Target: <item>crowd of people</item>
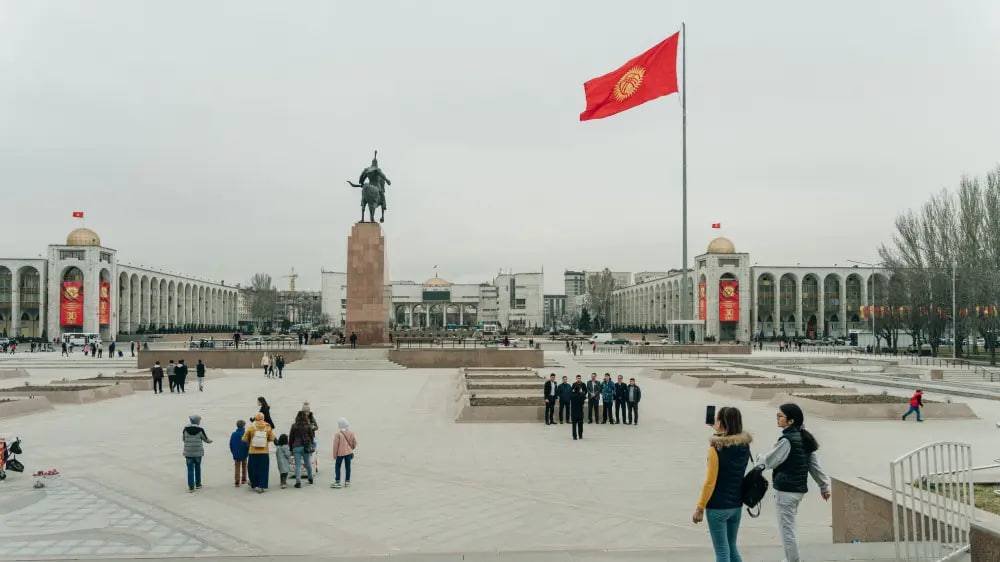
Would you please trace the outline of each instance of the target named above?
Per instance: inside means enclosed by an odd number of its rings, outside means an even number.
[[[603,381],[597,379],[597,373],[592,373],[589,381],[584,382],[581,375],[576,375],[574,383],[569,383],[567,376],[563,376],[561,383],[557,382],[555,373],[551,373],[548,380],[543,384],[543,396],[545,403],[545,425],[555,425],[555,404],[559,403],[559,423],[571,423],[573,440],[583,439],[583,416],[585,402],[588,423],[639,425],[639,405],[641,398],[641,390],[632,377],[626,385],[621,374],[617,376],[617,382],[612,381],[610,373],[605,373]]]
[[[301,409],[296,414],[288,432],[277,434],[271,415],[271,408],[264,397],[257,397],[258,410],[248,421],[241,419],[235,421],[235,429],[230,436],[229,447],[234,466],[234,487],[248,486],[248,490],[262,493],[269,488],[270,458],[273,451],[281,489],[287,488],[289,476],[295,479],[294,488],[301,488],[303,474],[308,485],[312,485],[318,471],[317,450],[319,426],[308,402],[304,402]],[[182,431],[183,455],[186,459],[188,488],[190,493],[202,488],[201,463],[205,453],[204,445],[213,442],[202,427],[200,415],[192,415]],[[333,480],[329,487],[338,489],[351,486],[351,467],[357,445],[357,437],[344,417],[337,421],[337,429],[332,438]]]
[[[820,444],[805,427],[805,419],[801,408],[792,402],[780,405],[776,413],[776,423],[781,432],[776,444],[765,454],[754,461],[750,451],[752,436],[743,430],[742,414],[738,408],[722,407],[717,411],[712,435],[709,439],[706,476],[692,518],[693,523],[707,522],[717,562],[742,562],[737,546],[738,533],[744,505],[743,487],[748,465],[753,472],[771,470],[779,532],[786,562],[799,562],[796,522],[798,507],[808,490],[809,476],[815,481],[824,500],[830,499],[830,480],[822,469],[817,453]]]
[[[163,380],[165,376],[168,380],[170,393],[185,393],[186,389],[185,385],[189,369],[183,358],[176,362],[170,359],[165,370],[159,361],[155,361],[154,365],[151,369],[151,374],[153,382],[153,390],[154,394],[163,394]],[[203,392],[206,373],[206,366],[200,358],[195,365],[198,385],[198,390]]]

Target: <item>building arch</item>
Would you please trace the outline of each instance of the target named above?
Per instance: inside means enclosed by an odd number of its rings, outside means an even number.
[[[121,271],[118,276],[117,300],[118,322],[118,332],[122,334],[131,334],[130,303],[131,305],[129,282],[129,276],[125,271]]]
[[[412,325],[415,327],[423,328],[427,327],[428,318],[427,317],[427,307],[423,304],[415,304],[412,310]]]
[[[13,311],[12,298],[13,300],[13,276],[11,270],[4,266],[0,266],[0,335],[7,336],[13,334],[13,323],[11,318]]]
[[[842,308],[844,304],[842,293],[842,280],[839,274],[833,273],[829,273],[824,277],[823,284],[823,314],[821,335],[826,336],[842,336],[846,334],[841,324],[843,317]]]
[[[797,314],[800,306],[799,295],[798,279],[796,275],[792,273],[785,273],[779,279],[779,317],[781,324],[781,332],[787,337],[793,336],[797,335]]]
[[[18,299],[20,322],[14,331],[16,335],[30,337],[41,337],[43,328],[41,323],[42,297],[41,275],[38,269],[33,266],[27,265],[18,269],[17,274]]]
[[[766,337],[776,337],[780,330],[776,306],[777,302],[777,285],[775,275],[769,272],[759,274],[756,280],[756,311],[757,327],[756,331],[758,335],[762,334]]]

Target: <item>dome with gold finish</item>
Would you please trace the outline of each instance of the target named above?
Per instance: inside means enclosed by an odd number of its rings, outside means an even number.
[[[424,286],[429,287],[450,287],[452,284],[449,282],[436,276],[429,279],[424,283]]]
[[[101,242],[99,237],[96,232],[87,228],[77,228],[67,235],[66,245],[71,246],[100,246]]]
[[[734,244],[728,238],[722,237],[717,237],[710,242],[707,248],[707,254],[732,254],[736,252]]]

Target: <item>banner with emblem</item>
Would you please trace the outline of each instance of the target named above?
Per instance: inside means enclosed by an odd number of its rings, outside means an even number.
[[[83,284],[79,281],[62,281],[60,296],[60,325],[66,327],[83,327]]]
[[[707,315],[707,291],[706,282],[703,280],[698,283],[698,320],[705,320]]]
[[[739,303],[738,280],[734,279],[724,279],[719,281],[719,322],[739,322]]]
[[[99,288],[99,325],[106,325],[110,324],[110,312],[111,308],[110,303],[110,283],[107,281],[101,281]]]

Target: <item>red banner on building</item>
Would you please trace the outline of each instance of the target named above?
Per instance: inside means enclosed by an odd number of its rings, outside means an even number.
[[[110,312],[111,308],[110,303],[110,283],[107,281],[101,281],[99,288],[99,325],[106,325],[110,324]]]
[[[739,322],[739,299],[738,280],[732,279],[724,279],[719,281],[719,322]]]
[[[705,320],[707,311],[707,290],[705,281],[700,281],[698,285],[698,320]]]
[[[82,282],[78,281],[64,281],[62,284],[60,298],[60,325],[67,327],[83,327],[83,289]]]

